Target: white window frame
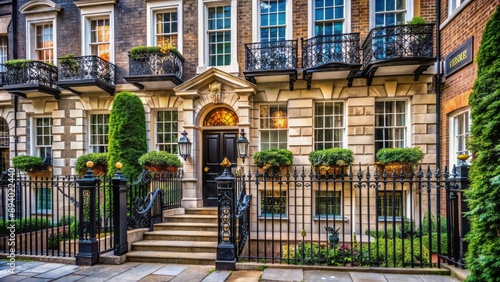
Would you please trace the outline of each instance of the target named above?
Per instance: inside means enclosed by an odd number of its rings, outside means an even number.
[[[237,0],[216,1],[212,0],[198,0],[198,23],[198,38],[200,41],[198,44],[198,61],[197,74],[201,73],[208,69],[213,67],[229,73],[235,74],[239,74],[239,67],[237,59],[237,39],[238,31],[237,21],[238,13]],[[209,66],[209,50],[208,46],[209,42],[208,31],[208,7],[227,6],[231,5],[231,61],[229,65],[223,66]]]
[[[93,153],[101,153],[93,148],[97,147],[104,146],[106,147],[105,153],[106,152],[108,151],[109,141],[109,123],[110,113],[108,112],[93,112],[89,114],[88,119],[88,152]],[[96,116],[94,115],[107,115],[108,117],[108,133],[107,131],[108,139],[108,143],[104,145],[105,144],[93,144],[91,140],[92,140],[92,130],[93,126],[92,121],[92,116]]]
[[[114,21],[115,23],[114,14],[114,1],[108,1],[112,3],[102,5],[79,3],[76,5],[80,8],[81,16],[81,37],[82,41],[81,50],[81,55],[84,56],[91,55],[90,36],[91,36],[90,31],[91,26],[90,25],[91,20],[107,18],[109,19],[110,28],[109,57],[109,61],[113,63],[115,60],[115,44]]]
[[[160,144],[169,144],[167,143],[158,143],[158,131],[157,127],[159,122],[158,118],[158,114],[161,112],[167,112],[165,111],[173,112],[177,112],[177,129],[176,131],[172,131],[171,134],[176,137],[178,136],[179,128],[179,113],[177,108],[169,108],[165,109],[160,109],[156,110],[153,114],[154,120],[154,124],[152,130],[152,139],[154,143],[154,146],[153,146],[156,150],[160,151]],[[168,152],[174,154],[178,154],[178,150],[177,152]],[[169,143],[172,144],[177,145],[177,141],[174,142],[176,143]]]
[[[50,155],[52,159],[53,155],[53,138],[54,136],[52,132],[52,129],[54,125],[54,121],[52,117],[50,116],[34,116],[31,118],[31,122],[32,126],[30,127],[31,131],[31,149],[32,155],[39,156],[40,156],[40,148],[50,148],[51,153]],[[51,131],[50,135],[52,139],[51,145],[49,146],[39,146],[36,139],[37,137],[37,125],[36,120],[41,118],[48,118],[52,119],[50,127]]]
[[[459,9],[462,5],[467,4],[468,0],[448,0],[448,15],[452,15],[454,13],[459,10]]]
[[[271,144],[277,144],[280,149],[280,144],[284,143],[286,144],[285,149],[288,148],[289,140],[288,136],[289,126],[288,127],[289,119],[289,112],[288,105],[284,103],[263,103],[258,106],[259,112],[259,138],[260,138],[259,142],[259,146],[261,150],[272,149],[270,148],[263,148],[262,143],[262,137],[263,133],[274,131],[286,131],[287,133],[286,143],[279,141],[277,143],[269,141],[270,147],[275,147]],[[272,120],[272,114],[270,111],[270,107],[274,107],[278,105],[281,110],[281,108],[286,109],[286,120],[287,124],[286,128],[271,128],[271,124],[268,124],[266,128],[262,128],[263,121],[267,120],[269,122]],[[263,106],[268,106],[268,113],[264,116],[262,116],[261,110]]]
[[[260,18],[260,6],[261,0],[252,1],[252,18],[254,19],[252,22],[252,42],[261,42],[260,33],[260,25],[261,27]],[[291,40],[293,37],[293,9],[292,0],[286,0],[286,25],[285,40]]]
[[[411,117],[410,104],[408,99],[385,99],[383,100],[377,100],[374,102],[398,102],[400,101],[405,102],[405,109],[406,113],[405,118],[405,124],[404,126],[406,130],[404,137],[405,137],[404,147],[408,147],[410,145],[411,129]],[[377,128],[376,124],[376,120],[374,122],[375,127],[374,128],[374,145],[376,151],[376,136],[375,136]],[[374,118],[376,119],[376,112],[374,112]],[[385,148],[387,147],[383,147],[381,148]]]
[[[465,108],[455,112],[449,117],[449,159],[450,169],[454,165],[459,165],[458,157],[457,153],[458,149],[457,139],[456,124],[456,118],[467,113],[468,115],[468,125],[469,127],[466,133],[466,135],[470,136],[470,129],[472,121],[471,118],[471,112],[469,107]],[[471,157],[466,161],[470,165]],[[467,153],[470,155],[470,152]]]
[[[351,31],[351,0],[344,0],[344,14],[343,29],[343,33],[350,33]],[[316,36],[315,33],[315,12],[314,14],[315,8],[314,1],[308,1],[308,14],[312,16],[308,17],[309,22],[308,27],[308,37],[311,38]]]
[[[326,130],[341,129],[342,129],[342,142],[340,148],[347,148],[347,144],[346,125],[347,124],[346,119],[347,118],[346,111],[347,111],[346,104],[343,100],[329,100],[327,101],[315,101],[313,107],[313,116],[314,136],[316,136],[316,130],[325,130],[325,129],[324,125],[323,127],[316,127],[316,104],[320,103],[324,105],[326,103],[333,103],[334,107],[333,111],[334,109],[335,111],[335,103],[342,103],[342,107],[343,111],[342,116],[342,121],[343,123],[341,127],[336,127],[333,123],[332,127],[328,127]],[[318,140],[314,139],[314,143],[313,145],[315,149],[316,150],[320,150],[316,148],[317,142],[317,141]],[[339,115],[334,112],[332,117],[339,116]],[[323,147],[326,141],[322,141],[323,145]],[[334,140],[332,140],[328,142],[334,142]],[[325,117],[324,113],[322,116]]]
[[[178,0],[169,0],[165,1],[147,1],[147,13],[146,17],[147,25],[147,42],[148,46],[156,46],[155,26],[156,24],[155,18],[156,13],[167,12],[173,11],[177,12],[177,20],[178,24],[177,35],[177,51],[178,49],[181,53],[183,49],[183,24],[182,1]]]
[[[316,219],[321,218],[319,219],[329,218],[327,219],[343,218],[343,202],[342,191],[338,190],[314,190],[314,218]],[[319,202],[317,201],[321,198],[325,198],[325,200],[328,198],[336,198],[340,201],[339,205],[333,206],[336,207],[340,210],[339,214],[329,214],[318,213],[319,206]],[[333,193],[336,195],[331,196],[327,195],[321,196],[318,194],[323,192],[327,194],[329,193]]]
[[[3,67],[3,63],[8,60],[8,38],[9,37],[1,35],[3,36],[0,36],[0,51],[1,49],[0,56],[0,64],[2,64],[0,67],[0,72],[6,72],[6,69],[4,65]]]
[[[406,0],[406,5],[405,22],[402,24],[404,24],[413,18],[414,13],[413,8],[414,1],[412,0]],[[369,16],[370,24],[370,28],[375,28],[375,1],[369,1],[369,9],[370,11]]]

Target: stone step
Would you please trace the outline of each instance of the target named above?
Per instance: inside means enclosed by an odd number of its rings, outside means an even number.
[[[213,223],[217,224],[218,219],[216,215],[206,215],[186,214],[182,214],[184,215],[179,215],[165,216],[163,221],[166,222],[177,222],[196,223]]]
[[[216,231],[200,231],[194,232],[190,231],[170,230],[167,231],[164,230],[160,231],[153,231],[144,233],[144,240],[161,240],[184,241],[201,241],[218,242],[218,235]]]
[[[166,263],[171,264],[201,265],[215,265],[216,253],[194,253],[196,254],[185,252],[168,252],[146,251],[131,251],[126,254],[127,261],[136,262]]]
[[[154,225],[154,231],[173,230],[182,230],[195,232],[198,231],[214,231],[216,232],[218,227],[217,223],[201,223],[175,222],[162,222],[164,223],[159,223]]]
[[[194,252],[195,253],[216,253],[217,247],[217,241],[183,241],[161,240],[145,240],[141,241],[132,243],[132,251],[147,251],[170,252],[189,252],[195,256]]]
[[[212,207],[214,208],[186,208],[185,210],[185,214],[189,214],[206,215],[213,215],[217,216],[218,215],[218,211],[217,207]]]

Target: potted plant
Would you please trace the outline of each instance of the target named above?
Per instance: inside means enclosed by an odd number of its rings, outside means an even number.
[[[34,178],[37,177],[44,178],[52,176],[52,166],[44,164],[43,159],[38,156],[34,156],[20,155],[16,156],[12,159],[12,165],[16,168],[26,172],[29,176]]]
[[[292,165],[293,161],[293,153],[286,149],[270,149],[266,150],[257,152],[253,155],[254,164],[265,171],[272,172],[275,174],[280,170],[284,168]],[[269,168],[273,171],[268,171]]]
[[[75,169],[78,175],[82,176],[86,174],[87,170],[88,169],[86,165],[89,160],[93,162],[92,170],[94,175],[98,176],[102,176],[106,175],[107,171],[108,162],[107,161],[107,153],[88,153],[90,154],[83,155],[77,158],[75,165]]]
[[[379,173],[381,174],[385,171],[390,177],[395,171],[397,175],[398,174],[403,171],[407,176],[411,170],[415,170],[418,162],[422,161],[424,157],[424,153],[417,147],[412,148],[383,148],[379,150],[376,154],[376,166]]]
[[[314,169],[319,171],[321,175],[329,174],[330,175],[343,175],[345,167],[349,166],[354,160],[353,154],[352,150],[341,148],[329,148],[331,149],[318,150],[314,151],[309,154],[309,160]]]
[[[61,66],[61,70],[64,70],[67,74],[68,72],[68,76],[75,76],[78,71],[78,63],[73,54],[66,54],[68,55],[59,58],[59,61]]]
[[[138,160],[140,165],[145,167],[147,170],[160,173],[169,172],[175,173],[181,165],[181,161],[179,160],[178,156],[164,151],[151,151],[142,155]]]

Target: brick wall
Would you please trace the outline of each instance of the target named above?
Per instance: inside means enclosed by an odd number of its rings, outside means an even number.
[[[186,59],[183,66],[183,79],[187,80],[191,78],[196,75],[196,68],[198,65],[198,45],[199,41],[198,36],[198,1],[183,1],[183,8],[184,24],[183,22],[184,34],[183,49],[182,53],[185,59]]]

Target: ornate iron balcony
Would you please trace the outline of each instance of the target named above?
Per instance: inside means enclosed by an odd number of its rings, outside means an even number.
[[[182,79],[183,71],[183,64],[184,58],[180,55],[174,52],[168,52],[164,53],[160,52],[153,52],[155,53],[150,53],[138,55],[131,57],[129,54],[129,75],[132,76],[160,75],[175,75],[178,79]]]
[[[22,86],[31,85],[38,85],[47,87],[57,89],[56,80],[57,82],[58,76],[57,67],[45,63],[40,61],[27,61],[14,66],[15,65],[5,65],[6,71],[3,76],[3,86],[13,86],[18,85]],[[9,87],[9,89],[14,89],[14,87]]]
[[[59,58],[59,81],[98,80],[111,85],[115,85],[115,65],[95,55],[89,55],[91,56],[86,56],[66,58]]]
[[[254,43],[245,44],[246,67],[246,71],[280,70],[295,69],[297,68],[298,55],[297,54],[297,40],[286,40],[282,41],[278,41]]]
[[[375,28],[371,30],[362,46],[363,52],[363,67],[366,68],[371,64],[382,61],[392,61],[400,59],[407,60],[418,60],[418,58],[433,58],[433,30],[434,24],[419,24],[417,25],[403,25]]]
[[[334,64],[356,65],[360,64],[360,54],[359,33],[352,33],[348,34],[330,35],[319,36],[304,40],[302,40],[302,64],[303,68],[312,68],[323,65]]]

